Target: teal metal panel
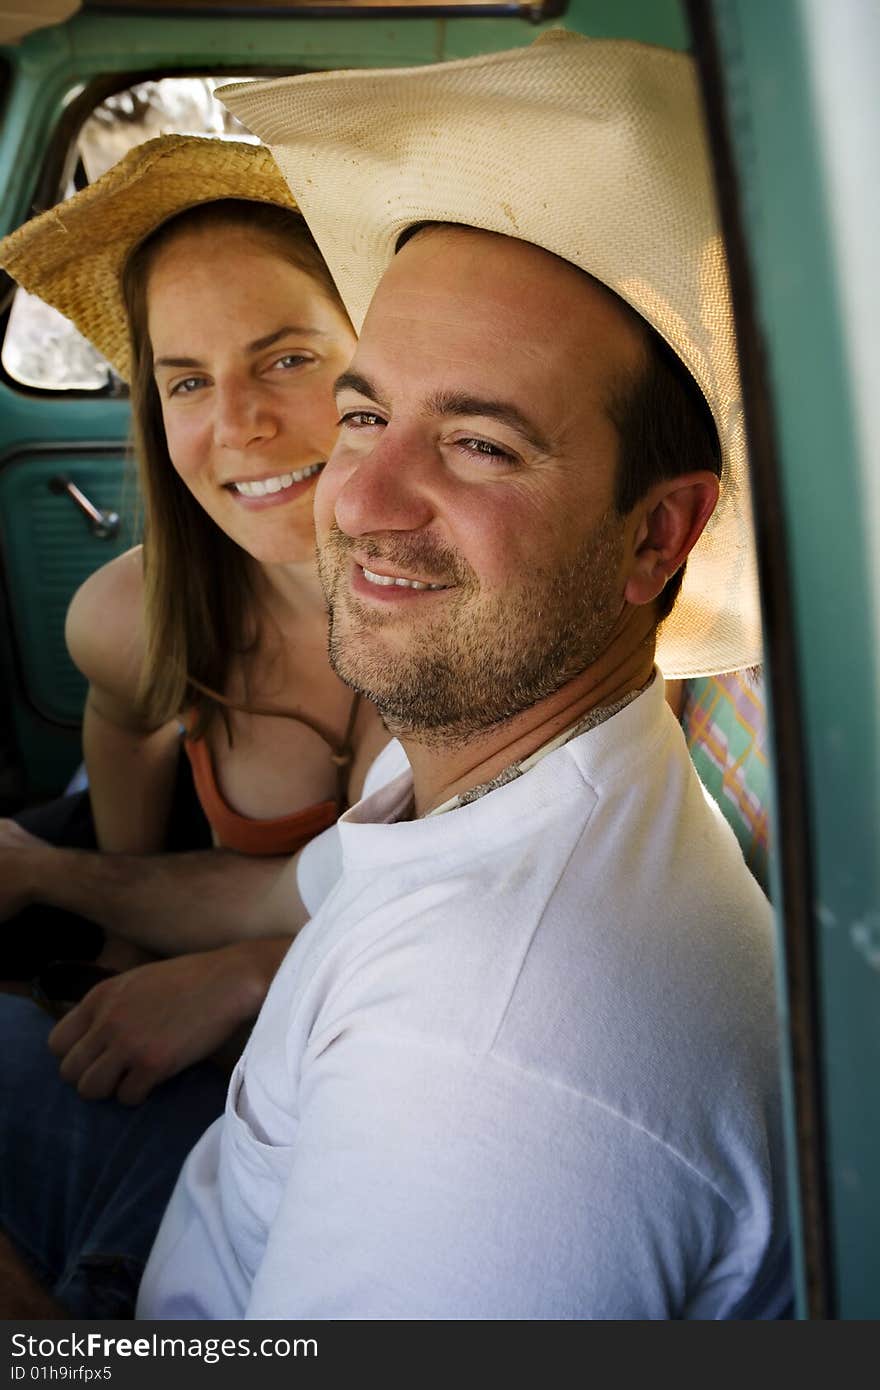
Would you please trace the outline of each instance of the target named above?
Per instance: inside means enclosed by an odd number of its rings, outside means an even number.
[[[45,722],[26,705],[16,702],[12,710],[12,724],[17,747],[24,760],[26,782],[21,785],[12,781],[13,811],[25,804],[34,804],[60,796],[82,761],[82,751],[80,729]]]
[[[560,27],[572,29],[596,38],[627,38],[677,49],[686,48],[689,42],[689,34],[682,6],[678,0],[571,0],[565,12],[556,23]]]
[[[7,456],[13,443],[41,444],[56,441],[104,441],[120,444],[128,438],[130,413],[127,400],[113,400],[95,393],[91,396],[50,395],[16,391],[0,381],[0,454]]]
[[[816,1046],[820,1052],[822,1104],[819,1119],[827,1166],[827,1190],[805,1194],[808,1202],[828,1199],[832,1315],[843,1318],[880,1317],[880,1208],[873,1188],[880,1165],[880,910],[880,856],[878,850],[877,626],[866,518],[868,461],[859,450],[844,341],[845,318],[838,290],[828,175],[805,41],[804,0],[714,0],[725,74],[725,91],[743,200],[744,217],[774,405],[794,618],[804,755],[804,781],[812,845],[811,863],[800,867],[809,880],[812,939],[817,970]],[[787,805],[783,786],[777,811],[779,833],[784,836],[786,817],[802,809]],[[866,152],[865,179],[874,179],[875,150]],[[786,911],[777,876],[776,897]]]
[[[59,794],[81,759],[79,723],[86,686],[67,655],[63,632],[66,610],[73,593],[91,571],[134,543],[137,513],[134,483],[125,470],[120,442],[96,449],[70,442],[71,430],[60,430],[61,439],[45,448],[19,452],[0,463],[0,562],[12,630],[0,633],[0,664],[8,684],[15,743],[24,767],[22,794],[35,801]],[[119,512],[122,524],[117,539],[97,540],[69,498],[49,492],[48,481],[61,473],[73,480],[98,507]]]
[[[0,463],[0,546],[7,592],[10,598],[20,681],[26,700],[44,719],[78,725],[85,695],[85,682],[68,657],[64,640],[64,618],[73,593],[91,572],[134,544],[136,536],[136,502],[133,479],[126,483],[124,459],[119,451],[68,450],[19,455]],[[96,538],[88,522],[68,496],[51,490],[50,481],[62,475],[74,482],[100,510],[116,512],[121,519],[118,534],[112,538]]]
[[[557,21],[537,27],[523,25],[521,21],[503,21],[466,18],[446,21],[442,41],[442,57],[450,59],[503,47],[513,47],[531,42],[542,27],[564,27],[595,38],[629,38],[677,49],[687,48],[688,34],[681,4],[676,0],[571,0],[565,12]]]

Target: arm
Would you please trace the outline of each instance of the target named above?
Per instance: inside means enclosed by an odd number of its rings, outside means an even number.
[[[143,655],[141,554],[136,548],[95,572],[75,595],[68,612],[66,635],[71,656],[90,683],[84,721],[84,739],[95,822],[103,854],[52,847],[12,823],[0,821],[0,921],[36,901],[82,914],[123,940],[165,956],[224,945],[242,937],[291,936],[308,917],[296,891],[296,869],[286,875],[287,858],[251,859],[220,851],[168,856],[155,854],[162,846],[179,751],[177,721],[150,731],[138,722],[137,689]]]
[[[289,1175],[245,1312],[247,1318],[441,1320],[665,1319],[682,1316],[715,1251],[722,1249],[731,1213],[721,1197],[665,1147],[598,1103],[511,1065],[367,1028],[334,1039],[305,1071]],[[742,1261],[718,1274],[716,1307],[727,1302],[722,1286],[739,1285],[749,1277]]]
[[[144,658],[143,585],[140,548],[135,548],[93,573],[75,594],[68,611],[65,633],[70,656],[89,682],[83,725],[83,749],[89,776],[91,802],[99,846],[103,851],[139,854],[155,852],[163,847],[179,751],[179,730],[176,718],[157,728],[146,727],[139,712],[137,693]]]
[[[89,778],[89,792],[98,845],[106,853],[150,854],[162,850],[170,810],[180,749],[180,731],[176,721],[152,731],[125,728],[119,722],[119,707],[101,687],[91,684],[87,696],[83,724],[83,752]]]
[[[55,1027],[49,1037],[49,1049],[61,1059],[60,1074],[87,1100],[103,1099],[114,1094],[124,1104],[139,1105],[155,1086],[184,1068],[215,1054],[225,1044],[235,1042],[239,1029],[254,1020],[289,944],[289,939],[274,938],[244,943],[138,967],[94,987]],[[234,1045],[219,1061],[230,1062],[238,1052]]]
[[[163,855],[113,855],[51,846],[9,821],[0,821],[0,920],[37,901],[85,915],[116,936],[161,955],[178,955],[260,937],[292,937],[309,916],[297,890],[297,856],[256,858],[219,850]]]

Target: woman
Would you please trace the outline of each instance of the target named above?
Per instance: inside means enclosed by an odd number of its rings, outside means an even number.
[[[93,917],[110,932],[110,961],[128,961],[118,941],[173,959],[143,966],[95,987],[50,1035],[63,1075],[87,1099],[112,1095],[137,1104],[157,1082],[209,1053],[256,1013],[275,970],[304,914],[285,869],[292,854],[358,796],[366,769],[386,738],[373,709],[356,701],[328,666],[325,611],[315,566],[311,494],[335,438],[332,382],[347,364],[356,339],[331,279],[267,150],[250,145],[168,135],[137,148],[94,185],[5,239],[0,261],[20,282],[67,314],[129,381],[145,516],[144,543],[93,574],[72,601],[66,631],[71,655],[89,681],[83,737],[98,847],[112,859],[53,847],[6,822],[3,915],[37,900]],[[239,853],[162,856],[179,759],[181,722],[197,791],[217,847]]]
[[[225,1073],[205,1059],[255,1016],[292,935],[305,919],[289,857],[359,795],[366,767],[387,739],[372,708],[356,702],[327,665],[325,611],[315,567],[311,493],[336,436],[332,388],[355,346],[353,332],[326,268],[267,151],[254,146],[170,136],[139,146],[93,186],[17,231],[0,246],[0,261],[20,282],[67,314],[130,382],[145,521],[143,545],[95,572],[73,599],[66,628],[70,653],[89,681],[83,740],[99,854],[52,846],[11,821],[0,823],[0,918],[40,901],[90,917],[108,930],[108,955],[133,946],[160,957],[98,984],[48,1034],[49,1020],[28,1001],[6,996],[0,1015],[2,1042],[16,1063],[4,1069],[5,1159],[0,1168],[0,1224],[25,1262],[74,1316],[130,1316],[141,1268],[183,1157],[224,1103]],[[195,783],[216,849],[163,855],[180,758],[181,724]],[[116,1196],[124,1173],[138,1185],[137,1209]],[[114,1095],[136,1111],[82,1101]]]

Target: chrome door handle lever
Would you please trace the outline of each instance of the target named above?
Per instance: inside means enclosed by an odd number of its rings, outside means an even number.
[[[63,474],[51,478],[48,485],[50,491],[56,494],[66,493],[87,519],[92,533],[98,539],[112,539],[118,534],[120,523],[120,516],[114,511],[101,509],[94,505],[76,484]]]

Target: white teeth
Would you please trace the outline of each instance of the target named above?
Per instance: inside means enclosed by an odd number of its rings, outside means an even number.
[[[246,497],[260,497],[271,494],[277,493],[316,474],[323,467],[323,463],[317,463],[291,473],[286,473],[258,481],[243,482],[236,482],[231,485],[238,493]]]
[[[376,574],[362,566],[362,572],[369,582],[382,586],[395,586],[420,590],[442,590],[449,586],[438,584],[433,584],[396,577]]]

